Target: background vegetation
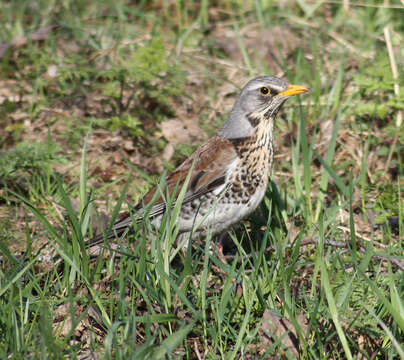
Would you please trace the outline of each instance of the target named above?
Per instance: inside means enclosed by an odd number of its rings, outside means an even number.
[[[0,6],[0,358],[245,359],[299,358],[306,359],[404,359],[404,242],[404,128],[402,124],[404,101],[404,3],[399,1],[275,1],[267,0],[167,1],[3,0]],[[241,87],[252,77],[265,74],[288,78],[291,83],[310,86],[310,94],[288,101],[276,122],[276,154],[273,181],[261,206],[240,228],[230,231],[221,258],[215,250],[218,239],[209,237],[180,251],[176,243],[175,212],[167,215],[160,230],[153,233],[147,220],[133,235],[119,241],[115,251],[106,247],[95,258],[86,252],[83,242],[96,231],[109,225],[105,215],[114,217],[129,204],[135,204],[161,173],[173,169],[222,125]]]

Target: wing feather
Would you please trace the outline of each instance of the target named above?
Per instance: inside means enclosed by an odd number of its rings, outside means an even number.
[[[177,168],[168,176],[164,190],[159,190],[156,185],[147,193],[135,209],[134,219],[142,220],[144,207],[150,203],[154,198],[157,191],[168,191],[170,195],[176,193],[178,194],[190,171],[192,171],[183,203],[189,202],[202,195],[215,190],[225,183],[228,169],[238,156],[232,144],[217,134],[189,157]],[[117,235],[122,235],[132,223],[132,218],[127,214],[112,227],[112,233],[107,235],[107,238]],[[164,213],[166,209],[166,205],[162,196],[160,196],[153,205],[148,215],[151,219]],[[90,246],[96,245],[103,241],[104,237],[101,234],[90,240]]]

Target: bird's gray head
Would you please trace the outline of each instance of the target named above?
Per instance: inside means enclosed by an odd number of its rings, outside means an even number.
[[[244,138],[250,136],[254,133],[254,129],[262,120],[275,117],[282,104],[291,96],[309,91],[304,86],[290,85],[287,81],[271,76],[262,76],[249,81],[244,87],[231,112],[228,119],[224,125],[219,131],[219,134],[228,139]]]

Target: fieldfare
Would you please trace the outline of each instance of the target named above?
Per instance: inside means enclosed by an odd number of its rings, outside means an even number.
[[[168,193],[177,194],[185,182],[186,190],[177,220],[180,234],[192,232],[197,235],[209,228],[212,234],[219,234],[235,224],[255,210],[263,198],[269,181],[273,160],[273,134],[274,118],[285,101],[291,96],[307,92],[307,88],[303,86],[291,85],[286,81],[273,76],[262,76],[249,81],[244,87],[223,127],[207,142],[183,162],[180,166],[167,176],[163,191],[156,186],[147,193],[135,210],[132,216],[127,216],[113,225],[110,233],[97,236],[90,240],[90,246],[101,243],[103,240],[124,234],[132,225],[132,221],[140,221],[144,215],[144,207],[153,200],[154,202],[147,214],[153,224],[159,226],[167,205],[160,194]]]

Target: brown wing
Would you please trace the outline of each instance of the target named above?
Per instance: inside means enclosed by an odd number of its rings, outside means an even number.
[[[168,190],[170,194],[174,193],[178,194],[187,177],[188,173],[192,170],[183,203],[186,203],[220,186],[225,182],[226,174],[229,165],[237,158],[237,154],[232,144],[228,141],[218,135],[216,135],[190,156],[176,169],[167,177],[166,184],[166,188],[162,190],[163,193]],[[132,223],[132,219],[128,214],[112,226],[112,234],[122,235]],[[149,203],[154,197],[158,189],[157,185],[147,193],[135,209],[139,212],[133,217],[141,219],[143,207]],[[161,195],[154,204],[149,213],[149,217],[154,217],[163,213],[166,209],[166,205]],[[103,241],[103,238],[101,234],[90,240],[90,247]]]
[[[237,155],[232,144],[218,135],[212,138],[188,158],[176,169],[168,176],[166,183],[166,189],[171,195],[176,191],[178,194],[190,171],[192,171],[183,203],[185,203],[207,192],[213,191],[217,187],[224,183],[228,166],[236,159]],[[164,200],[160,197],[156,202],[150,212],[150,216],[156,216],[164,212],[165,208]],[[147,205],[153,198],[158,190],[155,186],[147,193],[143,199],[142,204]]]

